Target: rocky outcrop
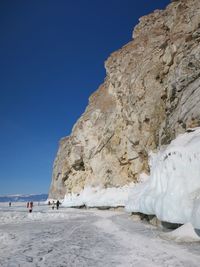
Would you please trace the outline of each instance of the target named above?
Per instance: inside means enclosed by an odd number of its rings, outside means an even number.
[[[133,40],[119,50],[113,53],[105,63],[107,75],[105,81],[95,93],[90,97],[89,104],[85,112],[75,125],[70,136],[62,139],[54,164],[52,182],[49,194],[50,198],[63,197],[66,192],[80,192],[86,185],[108,187],[118,187],[137,180],[141,172],[148,172],[148,164],[147,159],[149,151],[155,150],[168,143],[180,133],[191,127],[200,126],[200,0],[181,0],[172,2],[164,11],[157,10],[153,13],[140,19],[140,23],[135,28],[133,34]]]

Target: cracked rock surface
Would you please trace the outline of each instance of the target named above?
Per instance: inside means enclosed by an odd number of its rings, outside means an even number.
[[[107,75],[104,82],[94,94],[90,97],[88,106],[85,112],[74,126],[70,136],[61,139],[59,149],[54,164],[52,180],[49,194],[49,198],[63,198],[66,193],[78,193],[87,185],[93,186],[112,187],[122,186],[131,182],[137,182],[140,173],[144,172],[148,173],[148,154],[151,150],[155,151],[163,145],[167,144],[179,134],[185,132],[187,128],[200,126],[200,4],[200,0],[177,0],[170,3],[164,11],[157,10],[152,14],[142,17],[139,24],[135,27],[133,34],[133,40],[111,55],[105,63]]]

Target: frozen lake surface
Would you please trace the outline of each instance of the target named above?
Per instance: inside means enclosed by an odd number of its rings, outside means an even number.
[[[43,205],[35,206],[32,213],[28,213],[24,203],[13,204],[9,209],[8,204],[0,203],[0,266],[9,267],[21,266],[19,267],[38,266],[61,267],[61,266],[94,267],[138,266],[143,267],[199,267],[200,259],[200,243],[187,243],[178,244],[173,241],[162,240],[159,236],[162,231],[148,224],[141,222],[134,222],[132,218],[127,214],[123,212],[92,210],[83,210],[64,208],[57,210],[53,210],[48,206]]]

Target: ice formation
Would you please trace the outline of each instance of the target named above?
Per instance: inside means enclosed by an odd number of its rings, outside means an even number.
[[[151,153],[149,165],[150,165],[150,176],[148,180],[138,185],[131,189],[126,207],[126,210],[130,212],[141,212],[145,214],[154,214],[161,220],[176,223],[183,223],[191,222],[195,228],[200,228],[200,128],[194,128],[179,136],[169,144],[166,149],[155,154]]]
[[[69,207],[78,207],[82,206],[93,207],[115,207],[124,206],[128,199],[129,191],[134,185],[135,184],[132,184],[121,187],[115,188],[111,188],[85,187],[83,191],[80,192],[80,194],[70,194],[66,195],[64,200],[62,204],[62,206]]]
[[[186,223],[177,229],[173,231],[166,233],[164,233],[160,234],[161,237],[168,240],[173,240],[177,242],[200,242],[200,238],[196,233],[191,223]]]

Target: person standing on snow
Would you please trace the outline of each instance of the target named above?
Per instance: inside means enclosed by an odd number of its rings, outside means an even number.
[[[31,214],[33,207],[33,202],[31,201],[29,205],[29,211]]]
[[[57,211],[59,209],[59,205],[62,204],[58,201],[60,200],[57,200],[56,205]]]

